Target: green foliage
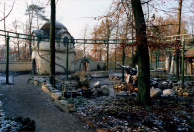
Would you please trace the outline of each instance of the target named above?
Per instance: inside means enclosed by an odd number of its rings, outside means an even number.
[[[33,12],[35,12],[36,16],[40,17],[42,20],[49,21],[49,20],[50,19],[46,18],[47,17],[42,14],[46,12],[44,12],[44,7],[41,7],[37,5],[33,4],[31,6],[30,4],[26,10],[26,13],[24,14],[28,15],[31,14],[29,15],[33,15]]]

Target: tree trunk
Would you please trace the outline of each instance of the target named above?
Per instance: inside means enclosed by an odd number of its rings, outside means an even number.
[[[29,12],[29,25],[30,23],[29,28],[29,34],[31,35],[32,25],[33,16],[33,12],[32,12],[31,16]],[[31,47],[31,41],[30,39],[29,41],[29,57],[31,61],[32,50]],[[30,37],[31,40],[31,36]]]
[[[138,70],[138,90],[137,99],[137,103],[141,105],[149,105],[150,103],[150,77],[149,62],[148,45],[146,33],[146,26],[143,12],[140,0],[131,0],[131,3],[134,16],[135,20],[136,30],[136,36],[137,42],[140,44],[137,46]]]
[[[50,82],[53,86],[54,88],[55,86],[55,0],[51,0],[51,17],[50,32]]]
[[[179,68],[180,70],[179,65],[179,61],[180,47],[179,49],[180,40],[178,40],[178,45],[176,45],[176,77],[179,81]],[[182,0],[179,0],[178,16],[177,20],[178,18],[177,23],[177,35],[180,35],[181,29],[181,12],[182,4]],[[180,39],[180,37],[177,38]]]

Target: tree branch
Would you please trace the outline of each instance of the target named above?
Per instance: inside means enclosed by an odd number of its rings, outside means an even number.
[[[4,18],[0,20],[0,22],[4,20],[9,16],[13,9],[15,2],[15,0],[14,0],[11,10],[9,12]]]

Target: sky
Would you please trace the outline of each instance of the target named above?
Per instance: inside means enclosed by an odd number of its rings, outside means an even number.
[[[97,20],[94,20],[94,17],[105,15],[108,11],[110,7],[113,0],[55,0],[57,1],[56,12],[56,17],[57,21],[65,25],[68,30],[73,37],[77,39],[85,37],[84,36],[84,31],[87,26],[88,37],[87,35],[88,38],[90,33],[89,33],[94,26],[99,23]],[[12,23],[15,18],[18,21],[20,30],[17,31],[21,33],[23,32],[22,27],[22,22],[24,25],[25,21],[26,23],[27,17],[25,14],[26,7],[27,3],[29,4],[33,1],[33,3],[39,5],[39,4],[44,7],[46,7],[45,11],[45,15],[49,18],[50,18],[50,1],[48,4],[48,0],[19,0],[15,0],[15,5],[10,15],[6,20],[6,21],[7,30],[13,29]],[[4,1],[6,4],[6,12],[8,12],[9,11],[14,0],[0,0],[0,11],[4,10],[2,9]],[[193,0],[184,0],[183,3],[183,9],[187,9],[189,13],[191,1]],[[178,0],[171,0],[164,6],[176,6],[176,4],[178,8]],[[1,21],[0,24],[0,29],[3,29],[3,21]],[[2,12],[0,12],[0,18],[2,18]],[[156,14],[161,14],[159,13],[163,14],[159,11],[160,12],[156,12]],[[157,6],[157,3],[154,5]],[[190,15],[193,16],[193,13]],[[41,23],[44,24],[45,22]]]
[[[101,16],[105,14],[108,10],[111,5],[112,1],[113,0],[58,0],[56,8],[56,20],[61,23],[65,25],[65,26],[73,37],[76,38],[83,38],[84,31],[87,26],[87,32],[89,33],[93,26],[97,24],[99,22],[96,20],[94,20],[94,17]],[[30,4],[32,0],[16,0],[16,2],[13,10],[9,17],[7,18],[6,22],[7,30],[13,29],[12,22],[15,18],[20,24],[19,25],[20,30],[17,32],[24,32],[20,29],[22,29],[22,23],[25,23],[27,16],[25,15],[26,5],[27,1]],[[34,0],[32,1],[36,4],[40,3],[43,5],[41,6],[46,6],[45,13],[45,15],[48,17],[46,18],[50,18],[50,2],[48,6],[48,0]],[[5,0],[6,4],[7,12],[10,10],[11,6],[10,6],[13,1],[14,0]],[[0,24],[0,29],[3,29],[3,21],[1,21]],[[1,16],[2,18],[2,14],[1,12]],[[5,1],[1,0],[0,1]]]

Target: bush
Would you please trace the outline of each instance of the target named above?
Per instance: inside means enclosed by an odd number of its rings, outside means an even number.
[[[21,129],[20,127],[20,131],[35,131],[35,121],[30,119],[31,118],[28,118],[18,117],[14,119],[14,121],[19,122],[22,124]]]
[[[35,131],[35,129],[36,125],[35,127],[35,121],[30,119],[31,118],[16,117],[18,118],[11,119],[13,118],[9,118],[5,119],[3,124],[8,124],[5,126],[9,126],[8,128],[6,127],[0,129],[2,129],[6,131]],[[17,124],[17,128],[13,128],[11,127],[15,127],[15,125],[12,125],[14,124],[12,123]],[[0,126],[2,127],[2,125]]]

